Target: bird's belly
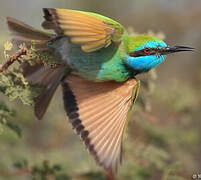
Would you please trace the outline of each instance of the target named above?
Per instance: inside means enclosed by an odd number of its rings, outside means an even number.
[[[130,77],[128,72],[122,71],[116,70],[118,69],[103,68],[97,71],[83,71],[85,72],[77,71],[72,71],[73,74],[78,75],[78,76],[88,80],[98,82],[109,81],[113,80],[118,82],[122,82],[126,81]]]
[[[118,54],[118,46],[114,45],[110,45],[110,47],[108,48],[103,48],[100,50],[94,52],[88,53],[82,51],[80,47],[69,42],[68,38],[67,37],[63,37],[54,43],[51,47],[54,51],[55,57],[63,63],[70,67],[72,69],[72,73],[77,75],[85,79],[87,79],[93,81],[107,81],[111,80],[120,81],[124,81],[128,79],[128,73],[123,66],[119,63],[120,61],[120,57]]]

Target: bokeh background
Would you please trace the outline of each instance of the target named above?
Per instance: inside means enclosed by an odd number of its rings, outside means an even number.
[[[127,28],[139,33],[155,33],[156,35],[165,36],[165,41],[170,45],[184,45],[196,48],[196,51],[192,53],[181,53],[169,55],[165,62],[157,68],[157,72],[153,72],[136,77],[143,80],[143,84],[141,94],[128,129],[128,134],[124,142],[124,160],[118,174],[117,179],[128,180],[157,180],[192,179],[193,174],[201,174],[201,49],[201,1],[191,0],[176,0],[172,1],[164,0],[109,0],[104,0],[100,1],[96,0],[33,0],[0,0],[0,62],[6,61],[3,54],[3,46],[9,39],[9,34],[6,24],[6,17],[11,16],[23,21],[37,28],[41,29],[40,25],[43,20],[42,8],[47,7],[68,8],[72,9],[96,12],[114,19],[118,21]],[[10,101],[4,95],[0,94],[0,101],[4,101],[7,105],[16,110],[16,117],[10,120],[17,124],[22,130],[22,137],[20,138],[11,130],[3,126],[0,135],[0,179],[58,179],[105,179],[102,169],[95,165],[95,162],[85,149],[79,138],[74,133],[66,119],[63,104],[61,93],[59,88],[51,104],[45,117],[42,121],[37,121],[33,115],[32,107],[23,105],[20,101]],[[53,166],[56,164],[62,169],[57,171],[55,176],[51,174],[46,176],[41,175],[46,166]],[[39,169],[34,175],[33,168]],[[28,165],[23,165],[24,162],[28,162]],[[50,165],[46,165],[48,160]]]

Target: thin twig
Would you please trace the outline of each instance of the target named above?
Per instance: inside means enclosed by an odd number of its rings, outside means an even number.
[[[11,65],[16,61],[19,61],[19,58],[22,58],[20,57],[27,54],[27,49],[25,48],[23,48],[21,49],[15,54],[9,57],[5,64],[1,67],[0,68],[0,73],[3,72],[5,72],[9,67]]]

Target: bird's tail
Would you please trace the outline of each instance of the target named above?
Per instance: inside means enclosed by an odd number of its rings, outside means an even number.
[[[42,118],[45,113],[55,91],[60,83],[60,82],[64,76],[64,69],[62,68],[51,69],[47,67],[46,67],[42,64],[37,64],[32,66],[28,63],[24,63],[22,64],[23,74],[27,80],[29,82],[33,84],[38,84],[42,86],[41,92],[39,96],[35,98],[35,114],[38,119],[42,119]],[[13,18],[9,17],[8,16],[7,21],[8,27],[11,32],[12,37],[12,41],[15,46],[19,46],[19,45],[24,43],[28,49],[29,48],[30,48],[33,41],[34,41],[34,50],[37,52],[43,52],[48,53],[51,57],[51,52],[46,45],[47,42],[51,37],[52,36],[44,32],[37,30],[32,27],[21,22]]]

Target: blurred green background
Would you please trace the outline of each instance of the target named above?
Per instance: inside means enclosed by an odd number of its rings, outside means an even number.
[[[201,1],[183,0],[167,1],[169,0],[118,0],[112,1],[104,0],[100,1],[92,0],[37,0],[33,1],[29,0],[0,0],[0,62],[6,61],[3,54],[3,44],[10,39],[6,24],[6,17],[11,16],[23,21],[28,24],[40,29],[40,25],[43,20],[42,7],[48,7],[65,8],[88,11],[92,11],[112,18],[118,21],[127,28],[132,27],[136,33],[147,33],[151,31],[157,34],[163,33],[165,36],[165,41],[170,45],[185,45],[196,48],[195,53],[181,53],[170,55],[163,64],[157,68],[157,73],[153,72],[136,77],[139,79],[143,79],[145,83],[141,89],[141,94],[128,129],[128,134],[124,142],[124,147],[123,164],[119,170],[117,179],[124,180],[157,180],[192,179],[192,174],[201,174],[201,78]],[[24,105],[19,101],[10,102],[7,97],[1,94],[0,101],[4,101],[10,107],[16,110],[16,117],[10,120],[17,124],[22,130],[22,137],[20,138],[12,131],[4,126],[0,133],[0,179],[12,179],[16,180],[31,179],[40,179],[44,178],[49,179],[91,179],[95,180],[105,179],[102,169],[95,165],[93,158],[88,154],[80,140],[74,133],[70,125],[67,121],[63,107],[63,103],[60,88],[59,88],[43,120],[39,121],[34,118],[32,108]],[[54,175],[42,177],[39,171],[38,173],[29,170],[34,168],[42,170],[47,166],[46,159],[52,166],[58,164],[62,169]],[[29,165],[21,165],[26,161]]]

